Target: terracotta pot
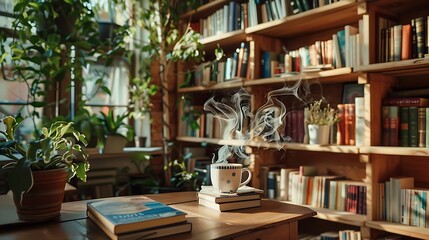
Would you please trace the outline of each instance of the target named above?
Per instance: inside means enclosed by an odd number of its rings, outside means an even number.
[[[21,204],[18,199],[14,199],[18,215],[21,220],[30,221],[45,221],[59,217],[62,203],[64,198],[64,190],[67,179],[67,172],[63,169],[51,169],[53,170],[33,171],[34,184],[30,191],[24,194]]]

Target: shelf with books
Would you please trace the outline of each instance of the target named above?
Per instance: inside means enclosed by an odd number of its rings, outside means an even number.
[[[270,143],[254,141],[251,141],[247,143],[247,145],[252,147],[270,149],[296,150],[304,151],[327,152],[339,153],[358,154],[359,152],[359,148],[355,146],[339,145],[313,145],[301,143]]]
[[[363,154],[374,154],[391,155],[412,156],[429,156],[429,148],[411,147],[400,147],[378,146],[371,146],[369,147],[361,147],[359,148],[359,152]]]
[[[247,34],[257,34],[275,37],[285,37],[299,35],[312,32],[316,29],[319,31],[326,29],[333,28],[334,26],[339,27],[343,26],[352,22],[357,22],[359,18],[358,13],[359,4],[354,0],[343,0],[338,2],[337,2],[313,9],[281,19],[259,24],[258,25],[249,27],[245,30]]]
[[[366,215],[356,214],[348,212],[341,211],[323,208],[318,208],[307,205],[303,205],[317,212],[317,215],[313,216],[316,218],[322,219],[345,224],[354,226],[363,227],[365,226],[365,221],[367,220],[367,216]],[[298,204],[288,201],[282,201],[290,204],[294,204],[296,205]]]
[[[285,74],[285,76],[274,77],[270,78],[261,78],[253,80],[249,80],[244,82],[244,86],[250,86],[263,85],[276,84],[301,80],[305,79],[306,80],[310,80],[312,79],[319,80],[324,83],[335,83],[354,82],[358,78],[358,74],[353,72],[351,68],[338,68],[340,69],[335,69],[316,72],[308,73],[298,73],[295,75],[291,75]]]
[[[227,0],[213,0],[215,1],[210,1],[205,4],[200,6],[196,9],[188,12],[182,15],[181,17],[182,19],[197,18],[201,18],[202,16],[206,16],[212,12],[213,12],[213,9],[217,9],[226,4],[230,1]]]
[[[211,91],[223,89],[228,89],[239,88],[244,86],[244,79],[242,78],[237,78],[232,80],[231,80],[209,86],[200,86],[186,87],[180,88],[178,89],[178,93],[187,93],[198,92]]]
[[[354,72],[375,73],[381,73],[385,75],[388,75],[396,77],[403,77],[421,74],[429,74],[429,58],[415,58],[417,59],[412,59],[392,62],[376,63],[368,65],[358,66],[354,68]]]
[[[236,30],[236,31],[225,33],[224,34],[207,37],[200,39],[200,42],[205,45],[204,46],[206,52],[212,52],[219,46],[222,48],[235,44],[246,41],[246,39],[247,35],[244,30]]]
[[[428,228],[424,228],[405,225],[399,223],[395,223],[383,221],[366,221],[364,226],[371,228],[389,232],[420,239],[429,239],[429,230]]]

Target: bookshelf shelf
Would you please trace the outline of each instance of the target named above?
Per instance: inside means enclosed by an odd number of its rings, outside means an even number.
[[[224,89],[238,88],[243,86],[244,84],[244,80],[246,79],[238,78],[240,79],[236,79],[227,81],[210,86],[196,86],[192,87],[180,88],[178,89],[178,93],[187,93],[196,92],[211,91],[215,90]]]
[[[334,26],[340,27],[352,22],[358,21],[358,8],[359,4],[354,0],[343,0],[338,2],[327,5],[281,19],[256,25],[246,29],[246,34],[258,34],[273,37],[287,37],[314,32],[314,28],[320,31],[327,29],[330,29]]]
[[[359,149],[360,153],[367,154],[375,154],[392,155],[413,156],[429,156],[429,148],[409,147],[391,147],[383,146],[379,147],[374,146],[370,147],[362,147]]]
[[[376,229],[393,233],[400,234],[406,236],[423,239],[429,239],[429,229],[427,228],[418,227],[410,226],[398,223],[387,222],[381,221],[365,221],[365,226]]]
[[[296,150],[306,151],[327,152],[340,153],[357,154],[359,153],[359,149],[355,146],[339,145],[314,145],[298,143],[266,143],[254,141],[250,141],[247,145],[252,147],[263,148],[273,149]]]
[[[246,141],[242,140],[238,140],[230,139],[231,140],[226,139],[222,139],[204,138],[192,137],[188,137],[180,136],[182,137],[177,137],[177,141],[184,142],[197,143],[201,143],[205,142],[211,144],[223,145],[240,146],[246,145]]]
[[[220,35],[216,35],[207,37],[200,40],[201,43],[204,44],[204,48],[206,52],[213,52],[215,48],[216,49],[218,45],[223,49],[230,47],[235,47],[240,46],[236,43],[244,42],[246,40],[247,36],[244,30],[235,30],[237,31],[230,32]]]
[[[316,218],[327,220],[334,222],[346,224],[354,226],[361,227],[365,226],[365,222],[367,218],[366,215],[355,214],[353,213],[335,210],[323,208],[319,208],[313,207],[309,205],[303,205],[317,212],[317,215],[313,216]],[[285,202],[290,204],[299,205],[289,201],[282,201],[280,202]]]
[[[429,58],[422,58],[420,59],[413,59],[393,62],[379,63],[362,66],[359,66],[353,69],[355,72],[376,73],[382,73],[385,75],[389,75],[397,77],[402,77],[416,75],[429,74]]]
[[[318,79],[322,78],[323,83],[353,82],[357,80],[358,74],[352,72],[352,68],[339,68],[341,69],[336,69],[317,72],[311,73],[304,73],[296,75],[284,77],[279,77],[259,79],[245,81],[244,84],[246,86],[267,85],[288,82],[297,81],[301,79],[309,80],[312,79],[318,80]]]
[[[188,19],[191,17],[195,19],[196,19],[207,16],[208,15],[212,12],[213,12],[213,9],[217,9],[221,6],[228,3],[230,1],[226,0],[217,0],[213,1],[210,1],[210,2],[199,7],[193,11],[190,11],[181,16],[182,19]]]

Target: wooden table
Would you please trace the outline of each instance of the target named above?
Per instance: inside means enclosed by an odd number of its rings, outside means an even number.
[[[153,199],[170,205],[188,213],[187,218],[193,225],[192,232],[168,237],[162,239],[275,239],[298,239],[298,221],[316,215],[314,211],[304,207],[263,199],[260,207],[224,212],[220,212],[198,205],[195,192],[177,192],[175,193],[153,194],[148,196]],[[60,221],[38,224],[23,222],[17,219],[11,197],[3,194],[0,198],[0,239],[82,239],[109,239],[91,220],[86,218],[86,201],[68,202],[63,204]]]

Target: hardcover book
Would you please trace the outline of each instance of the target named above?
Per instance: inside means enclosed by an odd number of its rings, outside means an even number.
[[[148,229],[141,231],[136,231],[117,235],[112,232],[99,220],[90,212],[87,212],[88,217],[107,235],[113,240],[121,240],[150,239],[168,236],[189,232],[192,230],[192,222],[184,222],[153,228]]]
[[[224,193],[220,193],[215,190],[213,186],[202,186],[202,188],[197,194],[198,198],[201,198],[214,203],[218,203],[235,202],[239,201],[252,200],[261,199],[261,195],[263,192],[262,190],[247,186],[241,187],[238,189],[236,193],[228,194]]]
[[[222,203],[214,203],[210,201],[206,200],[202,198],[199,198],[198,201],[200,205],[213,209],[223,212],[224,211],[229,211],[254,207],[258,207],[261,206],[261,199],[232,202]]]
[[[88,202],[87,206],[87,210],[114,234],[128,233],[129,232],[142,230],[186,221],[186,213],[182,211],[173,208],[167,205],[153,200],[147,197],[137,197],[127,198],[119,198],[108,200],[103,200]]]

